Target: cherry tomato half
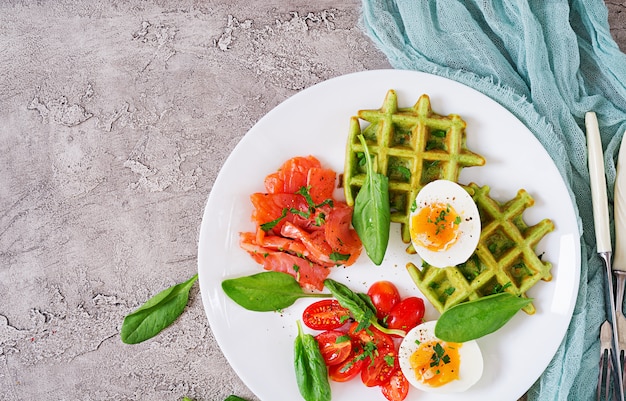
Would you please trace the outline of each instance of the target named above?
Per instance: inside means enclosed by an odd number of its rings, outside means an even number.
[[[394,344],[393,340],[389,335],[384,333],[372,326],[365,329],[361,329],[357,331],[360,323],[355,322],[350,325],[349,330],[350,336],[367,350],[379,349],[394,348]]]
[[[388,316],[387,323],[389,329],[399,329],[407,332],[422,322],[425,310],[424,301],[418,297],[407,297],[395,306],[393,307]]]
[[[363,350],[359,344],[355,344],[350,355],[346,360],[339,364],[328,367],[329,378],[336,382],[345,382],[350,380],[357,376],[362,370],[365,363],[363,355]]]
[[[371,299],[377,311],[377,318],[382,319],[389,314],[393,307],[400,302],[401,298],[396,286],[391,281],[379,281],[372,284],[368,290],[367,294]]]
[[[396,368],[392,374],[388,382],[381,386],[381,390],[386,399],[390,401],[403,401],[407,397],[409,390],[410,385],[402,372],[400,368]]]
[[[364,365],[361,374],[362,382],[369,387],[378,386],[388,381],[395,367],[396,355],[395,345],[391,337],[372,326],[363,329],[359,329],[359,322],[353,322],[349,329],[349,333],[353,338],[364,350]]]
[[[303,315],[303,322],[308,327],[315,330],[331,330],[339,328],[346,323],[350,316],[349,310],[341,306],[337,300],[333,299],[325,299],[314,303],[305,308]]]
[[[393,346],[389,348],[385,347],[378,348],[376,352],[366,361],[366,364],[361,372],[361,378],[363,383],[368,387],[380,386],[389,382],[391,376],[396,369],[397,354]]]
[[[339,364],[345,361],[350,355],[352,351],[352,342],[350,336],[346,333],[335,330],[328,330],[330,331],[325,331],[315,336],[323,358],[327,366],[331,366]]]

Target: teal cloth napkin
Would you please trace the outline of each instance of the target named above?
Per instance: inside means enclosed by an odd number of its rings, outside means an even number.
[[[582,238],[582,259],[580,288],[572,320],[565,338],[547,369],[529,391],[528,400],[589,400],[595,397],[599,358],[599,327],[606,318],[604,306],[604,267],[596,253],[584,124],[584,116],[587,111],[595,111],[598,117],[604,150],[609,200],[611,207],[615,174],[615,162],[621,139],[626,127],[626,58],[610,35],[607,8],[601,0],[546,1],[492,0],[441,0],[433,1],[411,0],[362,0],[362,28],[385,54],[394,68],[427,72],[453,79],[476,89],[496,100],[526,124],[551,155],[569,189],[578,214]]]

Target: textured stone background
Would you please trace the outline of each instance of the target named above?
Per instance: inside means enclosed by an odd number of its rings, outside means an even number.
[[[110,1],[90,2],[70,1],[30,3],[4,0],[0,6],[0,265],[0,400],[178,400],[185,395],[196,399],[221,401],[231,394],[257,400],[232,371],[215,342],[207,322],[196,284],[187,311],[175,324],[150,341],[130,347],[121,343],[118,334],[123,317],[158,291],[196,273],[197,239],[203,208],[222,163],[247,130],[269,110],[298,91],[329,78],[356,71],[390,67],[357,26],[360,1],[280,1]],[[608,1],[613,35],[626,50],[626,4]]]

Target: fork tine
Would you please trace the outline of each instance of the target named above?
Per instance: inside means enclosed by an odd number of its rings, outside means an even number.
[[[602,401],[602,394],[604,394],[604,400],[607,401],[616,399],[616,392],[611,391],[611,380],[613,373],[613,362],[612,339],[612,326],[610,322],[606,321],[601,325],[600,334],[601,351],[600,358],[600,365],[598,381],[597,396],[598,401]]]
[[[603,381],[605,366],[605,353],[603,352],[600,357],[600,361],[599,372],[597,390],[597,395],[596,399],[597,401],[601,401],[602,397]]]

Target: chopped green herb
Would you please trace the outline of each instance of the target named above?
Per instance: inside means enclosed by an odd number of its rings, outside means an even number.
[[[350,336],[346,334],[346,335],[339,336],[335,341],[335,343],[341,343],[351,341],[351,337]]]
[[[394,165],[389,167],[392,173],[397,173],[398,176],[404,180],[408,182],[411,178],[411,172],[407,167],[399,165]]]
[[[365,157],[365,153],[363,152],[357,152],[356,154],[358,161],[358,165],[362,167],[366,165],[367,161]]]
[[[456,289],[453,287],[449,287],[444,291],[446,295],[450,296],[451,295],[455,292]]]
[[[349,254],[343,254],[336,252],[332,252],[329,256],[330,259],[334,262],[336,262],[345,261],[349,259],[351,255]]]
[[[281,216],[276,219],[266,223],[260,225],[260,227],[263,231],[267,232],[274,228],[279,222],[287,216],[288,209],[287,208],[283,208],[281,215]]]
[[[492,291],[492,294],[496,294],[504,292],[508,287],[512,286],[512,284],[510,281],[505,284],[506,285],[502,285],[499,283],[497,283],[494,287]]]
[[[439,366],[441,362],[448,363],[449,363],[450,359],[445,353],[445,349],[443,348],[439,342],[437,342],[433,348],[433,353],[431,356],[431,361],[430,366],[433,367]]]
[[[319,213],[315,218],[315,222],[316,226],[321,226],[326,223],[325,222],[326,215],[323,213]]]

